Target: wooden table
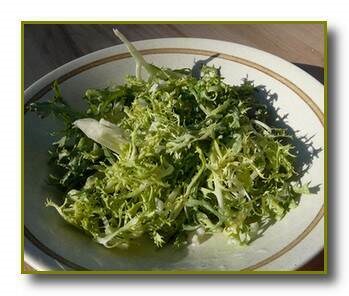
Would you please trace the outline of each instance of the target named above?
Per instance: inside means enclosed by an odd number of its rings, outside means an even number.
[[[169,37],[196,37],[214,39],[235,42],[263,50],[278,56],[295,64],[312,75],[323,84],[324,48],[324,29],[322,24],[160,24],[136,24],[132,25],[118,25],[119,30],[125,34],[130,41]],[[121,43],[112,33],[113,25],[25,25],[24,32],[24,83],[26,88],[45,74],[68,62],[91,52]],[[324,256],[323,251],[305,265],[300,270],[323,270],[324,262]],[[29,270],[29,266],[24,267]]]

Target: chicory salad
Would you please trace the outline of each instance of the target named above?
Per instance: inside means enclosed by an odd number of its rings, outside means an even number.
[[[101,89],[87,89],[83,98],[87,105],[86,110],[75,110],[63,99],[57,82],[53,86],[55,95],[51,100],[32,103],[29,109],[42,117],[54,116],[63,122],[64,128],[54,134],[61,137],[53,143],[49,152],[52,171],[50,182],[60,187],[62,194],[62,203],[57,203],[48,198],[46,205],[54,208],[64,220],[82,230],[98,243],[108,248],[127,248],[141,237],[149,237],[157,247],[172,245],[179,247],[187,245],[189,236],[198,238],[222,231],[231,241],[245,245],[256,239],[267,227],[283,217],[289,210],[298,205],[300,195],[309,193],[308,185],[302,185],[294,167],[295,159],[291,137],[286,130],[268,124],[269,111],[256,97],[256,88],[251,81],[243,79],[241,85],[227,85],[217,67],[203,66],[199,77],[194,77],[190,68],[174,70],[150,65],[130,42],[115,28],[114,33],[123,41],[136,62],[136,75],[126,77],[124,85],[114,85]],[[147,79],[142,77],[141,69],[147,71]]]

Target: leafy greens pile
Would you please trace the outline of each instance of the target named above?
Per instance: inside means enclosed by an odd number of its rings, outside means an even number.
[[[143,235],[150,237],[157,247],[163,247],[167,242],[179,246],[186,244],[188,234],[204,235],[223,231],[230,238],[241,244],[246,244],[258,236],[266,227],[284,216],[288,210],[297,205],[300,194],[309,192],[307,186],[301,186],[297,180],[293,164],[292,147],[285,130],[266,125],[268,114],[266,106],[260,104],[255,96],[256,90],[253,84],[246,80],[239,86],[226,85],[217,68],[204,66],[199,79],[192,76],[190,69],[174,70],[159,68],[146,62],[129,41],[115,29],[115,34],[123,41],[136,61],[136,76],[127,76],[125,84],[101,89],[88,89],[84,97],[88,107],[84,112],[74,111],[63,99],[57,84],[54,84],[55,96],[51,101],[33,103],[29,108],[43,117],[53,114],[64,122],[63,138],[53,144],[50,154],[55,171],[49,178],[65,192],[64,204],[59,205],[51,200],[47,200],[47,206],[53,206],[66,221],[88,233],[97,242],[108,248],[127,247]],[[141,67],[147,71],[149,78],[144,81],[141,76]]]

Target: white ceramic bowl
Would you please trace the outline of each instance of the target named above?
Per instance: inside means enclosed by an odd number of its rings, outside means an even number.
[[[45,184],[48,172],[47,160],[48,156],[47,151],[53,139],[48,134],[59,125],[53,118],[40,119],[34,114],[27,112],[24,119],[25,144],[24,173],[24,187],[25,261],[37,270],[67,269],[112,270],[156,270],[227,271],[250,270],[295,270],[324,248],[324,114],[324,87],[309,75],[290,63],[270,54],[242,45],[214,40],[186,38],[169,38],[134,42],[135,46],[140,50],[148,61],[160,66],[175,68],[191,67],[199,60],[221,67],[221,72],[227,83],[240,84],[242,78],[247,77],[258,85],[265,85],[268,90],[278,95],[278,100],[274,103],[280,115],[288,114],[287,124],[295,130],[299,130],[298,136],[312,136],[313,146],[320,151],[308,171],[303,177],[304,182],[311,181],[313,185],[320,185],[317,193],[311,196],[302,197],[299,207],[288,213],[285,218],[268,229],[263,236],[247,247],[230,246],[224,237],[217,235],[198,246],[179,251],[169,247],[159,250],[148,248],[125,251],[114,249],[106,249],[90,240],[86,235],[69,225],[59,217],[53,209],[45,208],[44,203],[47,197],[56,194],[51,187]],[[50,87],[52,81],[59,79],[64,98],[74,106],[80,107],[85,89],[103,87],[116,83],[122,83],[126,74],[134,74],[135,63],[123,45],[118,45],[79,58],[55,70],[39,80],[25,91],[25,102],[38,99],[44,100],[53,96]]]

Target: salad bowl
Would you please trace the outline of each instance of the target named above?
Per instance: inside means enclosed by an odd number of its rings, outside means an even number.
[[[324,87],[312,77],[297,67],[282,59],[262,51],[238,44],[214,40],[189,38],[166,38],[134,42],[135,46],[149,63],[173,69],[192,68],[193,72],[203,65],[213,65],[219,68],[225,82],[232,85],[239,84],[246,78],[262,89],[267,97],[272,98],[274,110],[300,140],[299,144],[304,146],[300,157],[308,168],[302,178],[302,184],[310,183],[313,189],[312,194],[302,196],[297,207],[291,211],[282,219],[270,227],[258,238],[246,246],[231,244],[223,234],[216,234],[198,244],[194,244],[182,249],[167,247],[158,250],[145,241],[136,247],[125,249],[106,249],[94,242],[82,232],[63,221],[52,208],[45,208],[45,201],[53,196],[59,197],[60,193],[46,182],[49,171],[47,152],[53,140],[49,132],[60,127],[59,122],[52,118],[41,119],[31,112],[25,112],[24,121],[24,195],[23,203],[24,215],[24,261],[37,270],[72,270],[134,272],[192,272],[285,271],[296,270],[324,248],[325,182]],[[63,96],[72,107],[83,108],[82,96],[87,88],[101,88],[123,83],[126,75],[134,75],[135,62],[123,44],[89,54],[62,66],[37,81],[24,92],[24,107],[33,102],[49,100],[53,95],[52,84],[57,79]]]

